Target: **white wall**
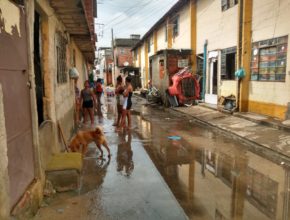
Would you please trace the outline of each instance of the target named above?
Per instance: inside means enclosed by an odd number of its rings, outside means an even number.
[[[250,94],[249,98],[250,100],[276,104],[281,105],[287,105],[288,102],[290,102],[290,57],[290,51],[289,47],[290,43],[290,23],[289,25],[290,17],[290,0],[253,0],[253,20],[252,27],[253,31],[252,40],[254,42],[283,36],[288,35],[288,48],[287,61],[286,78],[286,82],[268,82],[250,81]]]
[[[147,46],[146,43],[143,43],[141,47],[141,67],[140,65],[141,77],[142,87],[145,87],[146,83],[145,81],[146,81],[145,63],[145,47]],[[147,58],[148,60],[148,57]]]
[[[208,52],[218,50],[229,48],[237,45],[238,35],[238,5],[235,6],[225,11],[221,11],[221,1],[205,0],[198,0],[197,3],[197,49],[196,54],[203,53],[204,49],[204,44],[207,39],[208,43]],[[236,96],[237,90],[237,84],[235,80],[221,80],[220,72],[221,72],[220,54],[219,52],[218,65],[218,96],[228,96],[232,94]],[[209,76],[209,68],[207,68],[207,80]],[[208,82],[206,85],[208,86]]]
[[[197,3],[197,54],[203,53],[203,49],[204,43],[207,38],[208,42],[208,51],[227,48],[232,47],[237,45],[238,21],[238,7],[237,5],[223,12],[222,13],[221,6],[221,1],[217,0],[198,0]]]
[[[191,36],[190,9],[191,8],[187,5],[186,5],[177,13],[179,16],[179,32],[177,36],[175,37],[173,37],[173,41],[172,48],[175,49],[190,49],[191,47],[191,39],[190,41]]]
[[[167,48],[167,41],[165,41],[165,33],[166,23],[164,23],[158,28],[157,35],[157,51],[162,50]]]

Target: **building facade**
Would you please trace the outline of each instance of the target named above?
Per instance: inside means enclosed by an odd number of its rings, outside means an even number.
[[[98,49],[98,58],[99,74],[100,78],[104,79],[104,83],[107,85],[111,85],[113,83],[113,79],[112,74],[113,74],[112,70],[113,62],[112,49],[108,47],[102,47]]]
[[[113,72],[113,81],[115,85],[116,76],[120,75],[125,75],[124,68],[134,67],[133,66],[133,56],[131,52],[132,47],[140,40],[140,35],[131,35],[130,38],[118,38],[114,39],[113,44],[113,57],[114,61]]]
[[[134,60],[134,65],[140,68],[142,76],[142,86],[145,88],[150,78],[150,57],[164,49],[192,49],[191,61],[188,65],[192,67],[193,73],[197,73],[202,77],[203,99],[206,103],[217,105],[220,97],[233,96],[236,102],[236,108],[243,112],[249,112],[267,115],[283,120],[289,119],[289,108],[290,96],[281,94],[289,94],[289,58],[288,54],[289,32],[288,17],[289,1],[285,0],[278,1],[270,0],[263,2],[256,0],[245,0],[239,1],[235,0],[209,1],[193,0],[181,1],[176,3],[144,36],[138,44],[133,48]],[[235,77],[235,71],[244,69],[245,77],[239,80]],[[159,75],[158,67],[153,67],[153,75]],[[165,72],[168,67],[165,63]]]
[[[185,66],[191,66],[196,64],[193,62],[192,53],[193,46],[191,42],[191,38],[195,33],[195,28],[192,28],[192,6],[190,1],[186,0],[180,0],[159,20],[153,26],[132,49],[132,53],[134,54],[134,65],[140,69],[142,82],[142,87],[147,87],[149,79],[155,87],[159,88],[163,96],[165,91],[170,84],[170,79],[173,74]]]
[[[0,125],[0,131],[1,153],[0,184],[0,219],[9,219],[10,215],[28,218],[29,213],[33,212],[40,206],[45,180],[45,173],[46,165],[53,154],[64,150],[63,140],[59,137],[59,127],[62,128],[66,141],[71,137],[74,129],[74,115],[75,103],[74,80],[69,77],[70,69],[75,67],[79,74],[78,86],[82,87],[84,81],[87,77],[87,70],[94,60],[95,38],[93,25],[95,4],[92,0],[75,1],[67,2],[40,0],[15,1],[3,0],[0,3],[0,73],[0,104]],[[74,14],[70,15],[72,10]]]

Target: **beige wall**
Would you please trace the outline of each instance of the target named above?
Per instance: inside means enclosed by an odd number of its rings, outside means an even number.
[[[157,35],[157,51],[162,50],[167,48],[167,41],[165,41],[165,34],[166,22],[164,23],[158,28]]]
[[[68,71],[72,66],[71,58],[72,58],[70,45],[69,44],[70,40],[69,36],[65,34],[65,28],[61,21],[57,17],[47,1],[43,0],[37,0],[37,7],[41,13],[44,25],[42,32],[42,36],[44,40],[43,45],[43,71],[45,86],[45,98],[44,96],[46,116],[45,119],[49,119],[55,124],[59,121],[64,131],[65,138],[68,140],[71,136],[74,123],[73,111],[74,107],[74,85],[73,80],[69,79]],[[66,35],[68,41],[66,54],[67,56],[67,83],[57,83],[57,65],[56,42],[56,33],[57,31],[61,32],[65,37]],[[55,125],[54,135],[54,143],[56,146],[56,151],[59,151],[63,145],[58,135],[57,127]],[[80,51],[76,49],[76,62],[80,69],[79,71],[82,72],[81,63],[79,56]]]
[[[190,20],[191,22],[190,15],[190,7],[187,5],[186,5],[178,12],[175,14],[179,15],[179,34],[175,37],[173,37],[173,41],[172,48],[175,49],[190,49],[191,47],[191,39],[190,41],[191,33],[191,25]]]
[[[286,106],[289,101],[290,103],[290,76],[289,78],[290,70],[290,35],[290,24],[289,26],[290,15],[289,13],[290,9],[289,0],[263,0],[265,1],[253,0],[253,30],[252,41],[254,42],[283,36],[288,35],[288,46],[287,63],[286,78],[286,82],[268,82],[250,81],[250,94],[249,99],[252,101],[257,101],[272,104],[270,103]]]
[[[71,39],[70,49],[71,59],[71,64],[73,59],[72,57],[73,51],[74,50],[75,50],[76,66],[77,69],[79,73],[79,76],[77,84],[79,89],[83,88],[84,83],[88,78],[87,70],[86,67],[86,63],[83,55],[80,50],[75,43],[72,37]]]
[[[145,59],[150,59],[147,57],[145,58],[145,49],[146,43],[143,43],[141,47],[140,45],[141,49],[141,64],[140,68],[142,80],[141,79],[142,87],[145,87],[146,83],[146,75],[145,75],[146,73],[145,68],[146,70],[145,63]]]
[[[196,54],[203,54],[205,40],[209,41],[208,42],[208,52],[217,50],[217,51],[231,47],[237,46],[238,22],[238,7],[237,5],[223,12],[221,9],[221,1],[203,0],[205,1],[197,1],[197,49]],[[228,96],[232,94],[237,96],[237,82],[234,80],[222,80],[220,75],[221,65],[220,53],[219,51],[218,66],[218,96]],[[207,82],[209,79],[209,62],[208,60],[207,73]],[[207,85],[207,90],[209,87],[208,82]]]
[[[238,9],[237,5],[223,12],[221,10],[221,1],[204,0],[202,1],[197,1],[197,54],[203,53],[203,47],[205,40],[208,40],[208,51],[229,48],[237,45],[238,21]]]
[[[9,208],[10,204],[9,197],[9,185],[8,168],[7,141],[5,122],[4,111],[4,107],[3,98],[2,87],[0,83],[0,153],[0,205],[0,219],[8,219],[9,217]]]

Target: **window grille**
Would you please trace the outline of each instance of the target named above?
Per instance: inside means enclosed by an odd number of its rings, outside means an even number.
[[[67,42],[63,35],[62,34],[58,32],[56,35],[56,43],[57,69],[57,82],[60,83],[66,83],[68,78],[67,68],[66,63],[66,46]]]
[[[251,73],[251,80],[256,81],[280,81],[284,82],[286,75],[287,53],[288,44],[287,46],[288,39],[288,35],[284,37],[276,38],[253,43],[252,50]]]
[[[233,7],[238,4],[238,0],[221,0],[221,5],[222,11],[226,11],[228,9]]]

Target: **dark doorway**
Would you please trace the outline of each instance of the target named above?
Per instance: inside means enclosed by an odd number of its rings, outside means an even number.
[[[152,59],[150,59],[149,62],[149,81],[150,79],[152,83],[152,78],[153,76],[152,73],[153,75],[152,70],[153,72],[152,65]],[[148,83],[147,81],[146,83]]]
[[[230,54],[226,54],[226,79],[230,80],[234,80],[235,78],[235,65],[236,57],[236,53],[228,53]]]
[[[218,77],[217,79],[218,71],[218,61],[214,61],[216,62],[213,62],[213,94],[217,94],[217,89],[218,79],[217,81]]]
[[[35,76],[36,94],[37,104],[38,122],[39,126],[44,120],[43,107],[44,84],[43,77],[41,67],[41,18],[39,13],[35,12],[34,33],[34,66]]]

